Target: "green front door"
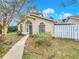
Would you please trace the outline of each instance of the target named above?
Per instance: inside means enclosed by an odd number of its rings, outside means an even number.
[[[29,33],[31,36],[32,32],[32,25],[29,25]]]

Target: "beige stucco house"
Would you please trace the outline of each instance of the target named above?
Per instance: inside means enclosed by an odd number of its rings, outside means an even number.
[[[27,16],[26,15],[25,20],[21,21],[18,25],[18,31],[21,31],[23,35],[24,34],[34,34],[42,32],[51,32],[49,33],[53,34],[54,28],[54,21],[51,19],[44,18],[41,14],[31,14]]]
[[[74,24],[79,24],[79,16],[72,16],[68,17],[65,21],[65,23]]]

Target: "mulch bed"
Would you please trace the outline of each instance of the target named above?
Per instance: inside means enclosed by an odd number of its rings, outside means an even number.
[[[47,58],[50,56],[54,56],[54,49],[52,47],[39,46],[37,46],[37,45],[33,43],[33,37],[29,37],[26,43],[25,50],[26,51],[32,52],[37,54],[40,55],[46,59]],[[52,52],[51,53],[51,48],[52,48]]]
[[[29,37],[26,43],[25,50],[29,50],[30,51],[38,54],[43,55],[43,52],[44,50],[42,46],[36,46],[33,42],[33,38],[31,37]]]

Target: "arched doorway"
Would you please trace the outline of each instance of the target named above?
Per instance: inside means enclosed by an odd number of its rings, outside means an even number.
[[[26,29],[27,33],[31,35],[32,33],[32,23],[29,21],[27,21],[26,24]]]
[[[42,21],[39,25],[39,32],[45,32],[45,25]]]

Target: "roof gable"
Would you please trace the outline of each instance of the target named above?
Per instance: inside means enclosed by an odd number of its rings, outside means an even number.
[[[42,16],[37,15],[33,14],[31,15],[29,15],[34,17],[41,18],[43,20],[50,21],[54,23],[53,19],[49,19]]]
[[[38,18],[43,19],[41,20],[49,21],[54,23],[53,19],[48,19],[41,16],[36,15],[32,14],[30,15],[28,15],[24,18],[28,18],[28,17],[33,19]],[[18,23],[18,25],[24,21],[27,19],[25,19],[21,21]]]

